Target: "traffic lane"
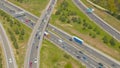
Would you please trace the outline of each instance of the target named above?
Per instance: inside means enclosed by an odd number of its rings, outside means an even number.
[[[14,17],[18,20],[28,25],[29,25],[30,29],[31,27],[32,29],[35,24],[25,16],[18,17],[17,18],[18,14],[14,14],[16,13],[10,11],[10,8],[6,7],[1,8],[6,12],[13,16]]]
[[[23,11],[21,9],[17,8],[17,7],[12,5],[10,2],[3,0],[2,2],[7,6],[11,7],[12,10],[14,8],[18,11]]]
[[[29,64],[29,68],[31,67],[32,68],[37,68],[37,63],[34,62],[34,59],[37,58],[38,50],[39,41],[38,38],[35,37],[34,40],[33,39],[31,46],[32,44],[31,52],[30,53]],[[32,65],[30,67],[30,63],[32,62]]]
[[[85,45],[82,45],[75,43],[77,42],[72,41],[70,41],[77,44],[75,45],[77,45],[82,48],[86,50],[84,51],[86,51],[93,56],[95,56],[98,60],[98,56],[100,61],[100,58],[103,63],[104,60],[105,62],[106,63],[110,65],[114,65],[114,67],[117,66],[115,67],[119,67],[119,64],[118,66],[113,62],[111,61],[107,58],[102,55],[91,49]],[[72,37],[69,36],[65,34],[67,33],[62,33],[62,32],[55,28],[47,26],[49,27],[47,28],[58,34],[58,35],[62,35],[61,36],[69,41],[71,40],[68,40]],[[52,30],[53,29],[55,30]],[[103,60],[103,61],[102,61],[102,60]]]
[[[7,7],[2,3],[0,3],[0,8],[1,8],[7,12],[12,14],[16,12]]]
[[[65,43],[64,43],[63,41],[64,45],[67,45],[66,47],[69,48],[65,50],[68,50],[68,52],[70,48],[71,51],[74,51],[76,57],[79,56],[81,56],[81,58],[80,58],[82,61],[95,67],[99,67],[98,62],[98,61],[93,60],[95,59],[91,59],[91,57],[88,57],[89,55],[82,53],[84,54],[79,53],[80,50],[76,49],[73,47],[71,46],[74,46],[69,44],[68,46],[65,41]],[[87,58],[85,61],[84,57]],[[70,51],[70,53],[71,53],[71,52]],[[79,58],[78,57],[78,59],[79,59]]]
[[[119,40],[120,40],[120,34],[114,30],[106,24],[104,23],[99,19],[95,16],[91,14],[89,14],[90,18],[93,20],[102,27],[104,28],[102,29],[104,29],[113,36],[114,39],[114,37]]]
[[[107,65],[109,65],[111,67],[119,68],[120,66],[119,64],[116,64],[116,63],[108,59],[108,58],[96,52],[97,52],[89,48],[89,47],[86,47],[86,45],[83,45],[83,46],[87,52],[88,52],[92,54],[98,59],[101,60],[100,62],[103,62],[105,64],[107,63]],[[99,57],[99,58],[98,58]],[[104,61],[104,62],[103,61]]]
[[[35,62],[33,61],[35,57],[36,59],[38,55],[38,50],[37,52],[38,48],[36,51],[36,46],[37,46],[41,45],[39,44],[41,39],[43,38],[41,38],[42,34],[41,30],[42,31],[43,30],[45,23],[44,22],[40,22],[40,25],[37,27],[41,29],[38,30],[38,29],[34,32],[36,32],[34,36],[33,34],[34,38],[34,40],[32,42],[32,49],[30,53],[30,55],[29,64],[31,62]],[[37,68],[37,63],[34,64],[33,63],[31,67],[36,68]],[[41,32],[41,34],[39,34],[40,32]],[[37,33],[37,37],[36,35]],[[38,38],[39,36],[40,38]],[[40,19],[40,21],[41,21],[41,20]]]
[[[78,54],[79,50],[75,49],[74,47],[72,47],[72,45],[69,45],[68,43],[65,42],[61,43],[61,45],[60,45],[60,42],[58,42],[58,41],[60,38],[57,37],[51,33],[50,33],[50,38],[49,38],[51,41],[53,41],[54,43],[58,44],[62,49],[65,49],[67,52],[70,51],[69,49],[71,49],[71,51],[74,51],[74,53],[73,52],[69,52],[69,53],[72,53],[77,55],[80,55]],[[94,65],[94,66],[100,66],[97,64],[98,63],[93,60],[91,58],[87,57],[87,61],[84,61],[84,62],[89,63],[90,65]],[[83,56],[86,56],[86,55],[83,55]],[[90,64],[91,62],[92,64]],[[68,49],[67,49],[68,48]],[[75,56],[76,57],[76,56]],[[78,59],[78,58],[77,58]],[[94,62],[94,63],[93,63]],[[92,67],[91,68],[92,68]]]
[[[50,24],[49,23],[47,29],[59,34],[62,36],[65,36],[65,38],[70,39],[71,39],[71,36],[66,33],[63,31],[54,26]]]
[[[117,38],[119,38],[120,40],[120,35],[113,30],[108,29],[111,27],[107,28],[105,27],[109,27],[108,26],[104,26],[104,23],[103,25],[107,31],[109,32]],[[85,7],[82,5],[78,2],[77,1],[78,5]],[[89,15],[93,15],[92,14],[88,14],[91,18],[94,17]],[[25,13],[29,16],[30,16],[32,15]],[[86,9],[84,9],[84,12],[86,12]],[[34,18],[35,18],[36,21],[37,19],[37,18],[33,17]],[[93,19],[94,19],[95,18],[93,18]],[[97,17],[97,19],[98,19],[98,18]],[[101,20],[100,19],[100,21],[101,21]],[[101,26],[102,26],[102,25],[101,24]]]
[[[13,59],[11,53],[8,42],[6,42],[7,40],[5,37],[4,31],[3,33],[1,26],[0,29],[2,39],[4,46],[4,47],[6,51],[5,50],[6,54],[7,60],[6,58],[8,65],[8,67],[11,68],[16,68],[14,66]],[[12,61],[13,62],[9,62],[9,59],[13,60]]]
[[[74,41],[72,42],[77,44],[75,45],[79,45],[79,47],[83,48],[84,49],[90,54],[93,56],[97,57],[97,60],[99,56],[100,58],[98,59],[101,59],[106,62],[108,62],[109,65],[111,65],[115,64],[113,65],[117,67],[114,62],[111,61],[107,58],[100,54],[99,54],[95,51],[89,48],[85,45],[80,45],[75,42]],[[47,28],[58,34],[58,35],[62,35],[61,36],[69,41],[70,38],[72,38],[68,35],[65,34],[67,33],[63,33],[59,30],[56,28],[47,26],[49,27]],[[54,29],[54,30],[53,31],[53,29]],[[107,59],[107,60],[106,61],[106,59]]]
[[[31,27],[34,28],[32,26],[36,25],[32,22],[33,21],[29,19],[25,16],[27,15],[24,16],[24,15],[19,16],[21,15],[15,13],[15,10],[10,11],[12,10],[8,7],[4,6],[3,7],[0,3],[1,8],[8,13],[19,20],[20,21],[21,21],[25,23]],[[17,17],[18,16],[20,17]],[[23,20],[22,21],[22,19],[23,19]]]
[[[103,30],[105,30],[111,34],[112,36],[113,34],[113,38],[114,37],[119,40],[120,40],[120,34],[116,31],[114,30],[109,26],[102,21],[93,14],[92,13],[88,13],[86,12],[86,8],[78,1],[80,0],[73,0],[80,8],[85,14],[86,14],[94,21],[102,27],[105,29]]]

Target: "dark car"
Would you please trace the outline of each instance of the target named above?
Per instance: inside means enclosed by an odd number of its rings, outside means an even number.
[[[76,56],[78,59],[82,57],[79,56]]]
[[[69,41],[72,41],[72,39],[69,39]]]
[[[81,52],[80,50],[79,53],[83,54],[82,50]]]
[[[101,66],[99,67],[103,67],[103,64],[101,63],[97,63]]]

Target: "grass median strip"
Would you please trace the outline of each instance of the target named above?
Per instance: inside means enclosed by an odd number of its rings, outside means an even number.
[[[85,0],[81,0],[85,5],[95,9],[95,11],[94,12],[101,18],[113,27],[117,29],[119,32],[120,30],[120,26],[119,28],[120,22],[120,20],[117,19],[104,11],[101,10],[95,7],[89,3]]]
[[[69,55],[56,46],[50,42],[46,40],[44,40],[42,46],[40,54],[40,68],[85,68],[85,66],[84,66],[74,59]]]
[[[113,38],[102,29],[99,27],[92,21],[82,12],[73,4],[72,0],[61,0],[57,2],[57,5],[54,11],[53,12],[52,16],[50,20],[50,23],[56,26],[69,33],[73,35],[75,35],[81,38],[89,44],[98,49],[106,53],[116,59],[120,61],[120,43],[116,40]]]
[[[12,46],[14,53],[18,66],[18,68],[19,68],[23,67],[24,61],[24,59],[26,52],[28,40],[32,30],[28,27],[21,23],[17,20],[4,12],[1,10],[0,11],[0,16],[2,24],[4,27],[8,36],[10,41],[11,41],[12,45]]]
[[[92,21],[83,13],[73,4],[72,0],[58,0],[57,5],[54,10],[52,16],[50,20],[51,24],[55,25],[56,26],[73,35],[75,35],[81,38],[89,44],[98,49],[111,56],[116,59],[120,61],[120,43],[113,38],[100,28]],[[107,21],[111,21],[112,25],[113,24],[113,26],[119,29],[119,23],[118,23],[119,21],[108,15],[108,16],[105,17],[107,18],[103,18],[107,20]],[[30,11],[30,8],[26,9],[36,15],[38,15],[33,12],[38,12],[38,10]],[[19,6],[25,5],[23,3],[19,3]],[[16,3],[11,0],[10,1],[12,2],[16,4]],[[115,22],[115,23],[112,23],[114,20]],[[34,5],[31,6],[34,8]],[[104,15],[105,16],[104,14],[100,14],[100,15]],[[35,4],[33,3],[31,2],[31,4]],[[110,20],[114,19],[113,20],[113,21]],[[99,13],[101,13],[100,11]],[[116,22],[117,24],[115,24]],[[107,19],[108,18],[110,19]]]

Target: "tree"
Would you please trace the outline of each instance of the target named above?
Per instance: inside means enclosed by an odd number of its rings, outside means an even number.
[[[108,42],[113,46],[116,44],[114,39],[112,37],[111,40]]]
[[[77,17],[72,17],[72,19],[70,19],[74,22],[77,22]]]
[[[61,10],[58,9],[55,14],[56,15],[60,15],[61,11]]]
[[[66,17],[64,16],[60,16],[59,20],[62,22],[65,22],[66,21]]]
[[[24,35],[25,33],[24,29],[21,30],[21,35]]]
[[[15,41],[14,40],[13,44],[16,50],[17,49],[19,48],[17,42]]]
[[[19,34],[19,29],[17,27],[15,30],[15,34]]]
[[[23,35],[19,35],[19,40],[23,40],[24,39]]]
[[[92,26],[90,25],[88,25],[88,29],[92,29]]]
[[[108,43],[108,39],[107,36],[104,36],[102,39],[104,43]]]

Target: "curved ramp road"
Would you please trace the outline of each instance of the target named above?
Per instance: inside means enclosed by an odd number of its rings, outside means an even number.
[[[120,32],[118,31],[108,24],[95,14],[93,13],[89,13],[85,10],[87,10],[87,7],[79,0],[72,0],[77,7],[81,10],[92,20],[97,24],[104,30],[108,33],[114,38],[118,40],[120,43]]]
[[[2,47],[4,51],[7,65],[6,67],[9,68],[17,68],[17,66],[14,56],[13,51],[11,47],[11,43],[9,41],[5,31],[0,22],[0,33],[2,40],[2,45],[3,43]]]
[[[81,46],[81,48],[87,51],[92,55],[100,59],[95,61],[97,61],[101,62],[102,60],[103,65],[105,62],[106,65],[113,66],[114,63],[114,68],[119,68],[119,63],[115,62],[110,58],[108,58],[101,53],[100,53],[92,48],[91,47],[87,47],[87,44],[83,44],[86,46]],[[62,39],[63,37],[67,40],[69,40],[71,37],[72,36],[59,29],[49,24],[48,27],[49,30],[52,30],[60,35],[61,35]],[[33,25],[30,24],[34,22],[31,22],[25,23],[24,19],[25,21],[26,17],[22,16],[22,17],[18,18],[20,17],[16,18],[20,21],[23,21],[26,25],[32,28],[33,28],[35,24]],[[39,19],[35,16],[34,16],[28,12],[29,16],[31,16],[35,19],[37,20]],[[4,11],[5,11],[10,14],[11,14],[9,10],[6,11],[4,8]],[[38,47],[36,46],[33,48],[35,49]],[[33,63],[35,59],[36,58],[33,58]],[[41,28],[38,29],[41,30]],[[1,7],[3,8],[5,7]],[[73,43],[75,43],[74,41]],[[73,56],[75,56],[74,54]],[[88,55],[87,57],[89,57]],[[7,9],[8,9],[8,8],[7,7]],[[25,10],[24,9],[24,11],[25,11]],[[14,15],[14,14],[13,13],[13,15]],[[44,17],[44,16],[43,15],[43,17]],[[28,16],[28,18],[29,18],[29,17]],[[29,23],[29,24],[28,25],[28,23]],[[37,35],[37,37],[38,37],[38,36]],[[31,39],[31,41],[32,41],[32,40]],[[31,43],[30,42],[30,44],[31,44]],[[34,43],[33,42],[33,44],[34,44]],[[78,45],[78,44],[77,43],[77,45]],[[30,48],[31,48],[31,47],[30,46]],[[66,51],[66,50],[65,49],[65,51]],[[27,56],[27,58],[28,58],[28,57]],[[92,61],[92,60],[91,59],[91,61]],[[91,64],[92,64],[92,63],[91,62]]]
[[[38,21],[37,25],[36,23],[34,30],[33,28],[33,32],[30,39],[30,43],[27,44],[31,47],[28,49],[30,52],[28,52],[28,57],[27,66],[26,64],[25,68],[39,68],[39,58],[40,48],[41,46],[44,33],[45,30],[47,25],[52,12],[55,5],[57,1],[58,0],[50,0],[50,1],[46,9]]]

